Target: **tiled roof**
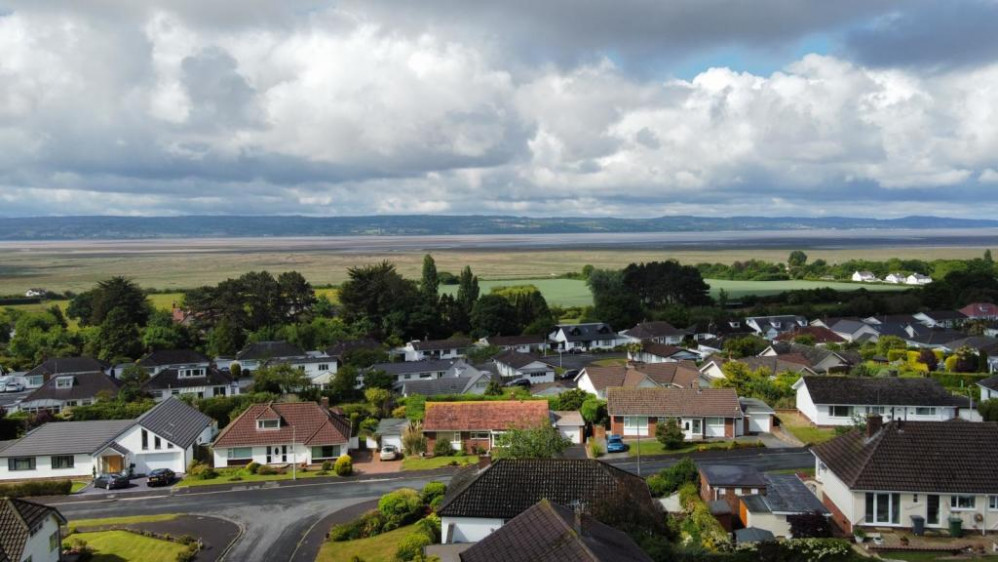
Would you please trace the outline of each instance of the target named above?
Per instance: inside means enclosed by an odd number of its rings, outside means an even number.
[[[898,420],[887,424],[870,439],[863,430],[856,430],[811,448],[814,455],[852,490],[966,494],[998,494],[998,423],[955,420],[943,422],[906,422]]]
[[[675,388],[630,388],[612,387],[607,389],[607,407],[609,415],[672,417],[691,416],[732,418],[741,416],[741,410],[735,390],[730,388],[683,389]]]
[[[445,376],[437,378],[403,381],[398,385],[404,394],[409,395],[435,396],[459,394],[467,393],[473,386],[480,382],[486,383],[491,377],[490,373],[473,369],[459,376]],[[481,380],[485,377],[485,382]]]
[[[526,345],[538,345],[547,343],[547,338],[543,335],[521,335],[519,336],[489,336],[485,338],[488,344],[500,347],[512,347]]]
[[[40,387],[24,398],[23,403],[27,403],[39,400],[54,400],[59,401],[92,399],[102,392],[106,392],[113,396],[117,395],[119,388],[119,381],[111,378],[102,372],[88,372],[53,376]],[[57,388],[57,381],[64,377],[73,378],[71,388]]]
[[[585,423],[579,411],[552,411],[551,413],[557,427],[582,427]]]
[[[98,421],[49,422],[29,432],[17,442],[0,452],[1,457],[36,456],[59,454],[91,454],[104,447],[136,422],[132,420],[100,420]]]
[[[627,336],[641,340],[672,336],[685,335],[685,331],[676,328],[668,322],[664,321],[653,321],[640,323],[630,329],[626,330],[622,333]]]
[[[617,386],[622,387],[636,387],[644,381],[649,380],[660,386],[668,386],[673,385],[685,388],[693,386],[699,378],[700,373],[693,364],[685,362],[667,362],[663,363],[639,363],[626,365],[605,366],[589,365],[583,370],[597,391]]]
[[[299,347],[286,341],[262,341],[247,344],[236,356],[236,360],[261,360],[274,358],[297,357],[302,357],[307,354]]]
[[[657,343],[650,341],[644,341],[642,344],[642,351],[646,353],[665,358],[670,357],[678,353],[686,352],[690,351],[684,348],[668,344]]]
[[[460,359],[447,359],[443,360],[417,361],[406,362],[380,363],[371,366],[369,369],[373,371],[381,370],[393,375],[422,373],[427,372],[444,372],[448,370],[456,363],[460,362]]]
[[[414,350],[421,351],[439,350],[460,349],[470,347],[473,343],[465,338],[454,338],[445,340],[433,340],[417,341],[411,342]]]
[[[754,468],[749,466],[722,464],[701,464],[697,467],[710,487],[731,487],[762,488],[767,485],[761,472]]]
[[[424,431],[506,430],[505,429],[551,424],[547,400],[532,400],[528,401],[481,401],[459,402],[426,402],[423,426]]]
[[[135,421],[148,430],[165,438],[179,447],[184,449],[193,444],[202,432],[213,424],[213,420],[209,417],[180,400],[171,396],[143,414]]]
[[[627,534],[602,523],[587,515],[576,516],[575,512],[569,508],[543,499],[509,521],[499,529],[460,554],[460,562],[560,562],[564,561],[619,562],[651,562],[651,558],[633,542]]]
[[[989,389],[996,391],[998,391],[998,375],[996,375],[980,380],[977,384]]]
[[[89,357],[67,357],[48,359],[41,364],[27,372],[24,376],[28,377],[43,374],[83,373],[88,372],[102,371],[107,369],[108,365],[103,362],[97,360]]]
[[[810,362],[804,357],[799,355],[795,357],[791,356],[764,356],[746,357],[737,360],[746,364],[753,370],[761,368],[765,368],[774,374],[780,374],[789,372],[796,373],[800,372],[813,373],[810,367]]]
[[[531,354],[522,353],[512,350],[507,350],[495,356],[493,360],[498,363],[502,363],[510,366],[516,369],[522,368],[532,363],[537,362],[546,363],[540,358]]]
[[[966,346],[979,351],[983,350],[990,355],[998,355],[998,338],[986,336],[972,336],[951,341],[946,343],[946,347],[955,350],[961,347]]]
[[[233,380],[226,374],[213,367],[206,367],[206,375],[203,377],[180,377],[178,369],[174,368],[166,369],[160,372],[145,383],[142,388],[145,390],[165,390],[175,388],[181,388],[230,385]]]
[[[313,402],[298,402],[296,403],[280,403],[254,404],[225,428],[215,440],[213,447],[234,447],[297,442],[307,446],[340,444],[348,442],[350,435],[350,426],[347,420]],[[280,417],[280,429],[258,430],[256,424],[257,418],[269,418],[273,416]]]
[[[616,335],[608,324],[602,323],[585,323],[583,324],[576,324],[558,325],[557,329],[562,330],[567,341],[573,342],[582,341],[590,341],[617,337]]]
[[[774,339],[777,341],[791,341],[797,337],[805,335],[811,336],[815,339],[815,343],[841,343],[846,340],[830,329],[820,326],[808,326],[806,327],[799,327],[789,332],[785,332],[779,335]]]
[[[952,395],[935,379],[923,378],[868,377],[808,376],[802,379],[814,404],[853,405],[920,406],[969,406],[967,398]]]
[[[771,531],[755,527],[740,528],[734,531],[736,544],[756,543],[761,542],[775,541],[775,535]]]
[[[66,520],[57,509],[40,504],[20,499],[4,497],[0,499],[0,560],[20,561],[24,557],[26,544],[31,537],[31,530],[48,517],[55,516],[61,524],[65,524]]]
[[[960,320],[964,320],[968,318],[967,315],[960,311],[954,310],[938,310],[936,311],[931,311],[924,313],[928,318],[937,321]]]
[[[379,421],[376,431],[378,435],[401,433],[405,428],[409,426],[409,420],[404,418],[384,418]]]
[[[184,365],[206,363],[210,362],[209,358],[194,350],[188,349],[174,349],[170,350],[156,350],[135,362],[142,367],[155,367],[169,365]]]
[[[542,499],[565,505],[589,505],[614,495],[628,495],[630,501],[640,502],[634,507],[655,510],[651,496],[643,479],[623,470],[597,460],[583,459],[531,459],[517,460],[505,459],[496,461],[486,468],[470,467],[459,473],[451,482],[442,505],[438,512],[440,516],[512,519]]]

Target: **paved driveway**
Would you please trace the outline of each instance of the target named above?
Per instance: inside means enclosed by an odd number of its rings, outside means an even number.
[[[73,495],[76,496],[95,496],[107,498],[113,498],[123,494],[127,495],[139,492],[146,492],[168,490],[174,486],[164,486],[148,487],[146,477],[130,479],[129,487],[110,490],[102,488],[96,488],[91,484],[86,488]]]

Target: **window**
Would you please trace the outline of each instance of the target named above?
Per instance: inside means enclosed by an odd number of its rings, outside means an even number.
[[[919,502],[919,498],[918,494],[913,494],[913,503],[917,504]]]
[[[899,524],[900,518],[900,494],[894,493],[866,493],[865,519],[867,523],[884,524]]]
[[[226,388],[224,387],[214,387],[213,390],[213,396],[226,396]]]
[[[173,444],[169,442],[167,444],[167,449],[171,449],[174,448]]]
[[[8,458],[8,471],[18,471],[35,470],[35,457],[14,457],[12,458]]]
[[[319,459],[329,459],[338,458],[340,455],[340,445],[327,445],[325,446],[315,446],[311,448],[312,456],[313,461]]]
[[[62,455],[58,456],[52,456],[51,461],[52,469],[67,469],[74,468],[75,459],[73,455]]]
[[[158,450],[162,448],[161,439],[159,436],[155,436],[154,439],[154,447],[157,451]]]
[[[268,430],[279,429],[280,423],[280,419],[257,419],[257,429]]]
[[[65,389],[72,388],[73,384],[73,377],[60,377],[56,379],[56,389]]]
[[[885,406],[867,406],[866,411],[867,415],[883,415],[885,412]]]
[[[717,496],[724,496],[726,493],[726,489],[724,488],[718,488],[717,491]]]
[[[471,432],[469,438],[472,440],[489,440],[489,432]]]
[[[58,529],[52,533],[49,538],[49,545],[50,551],[54,551],[61,546],[61,539],[59,530]]]
[[[936,407],[915,407],[915,415],[922,416],[932,416],[936,415]]]
[[[829,415],[832,417],[847,417],[847,418],[852,416],[852,408],[849,406],[829,406]]]
[[[147,430],[143,429],[141,431],[141,446],[142,450],[148,450],[149,446],[148,445],[148,434]]]
[[[329,365],[327,364],[319,364],[318,366],[318,370],[322,371],[326,371],[329,370]]]
[[[252,458],[252,447],[236,447],[227,449],[227,459],[232,460],[243,460]]]
[[[624,435],[633,436],[648,436],[648,417],[624,416]]]
[[[432,377],[432,373],[420,373],[419,376],[420,379],[428,379]]]
[[[206,368],[191,368],[187,369],[178,369],[178,378],[189,378],[204,377],[206,374]]]
[[[971,510],[975,509],[976,503],[976,497],[972,495],[955,495],[951,497],[950,506],[952,510]]]
[[[993,496],[989,496],[989,502],[988,509],[992,511],[998,511],[998,496],[992,495]]]

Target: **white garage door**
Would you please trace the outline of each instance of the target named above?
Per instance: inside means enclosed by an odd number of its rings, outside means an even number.
[[[400,436],[394,435],[390,436],[386,435],[387,436],[382,436],[382,445],[392,445],[400,450],[402,449],[401,438]]]
[[[724,437],[725,431],[724,418],[706,418],[706,428],[705,435],[708,437]]]
[[[174,453],[163,453],[136,455],[135,466],[135,473],[146,473],[158,468],[167,468],[179,472],[185,472],[182,460],[182,453],[178,452]]]
[[[767,433],[771,431],[771,416],[768,414],[749,415],[749,431],[754,433],[761,432],[765,432]]]
[[[579,428],[569,427],[560,427],[559,429],[563,437],[567,438],[574,444],[581,444],[581,431]]]

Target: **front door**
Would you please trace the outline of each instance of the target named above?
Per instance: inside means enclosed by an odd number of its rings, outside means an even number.
[[[271,446],[267,446],[266,451],[266,463],[264,464],[271,464],[272,462],[272,448]]]
[[[121,473],[123,470],[123,460],[121,456],[110,456],[108,457],[104,457],[106,462],[107,472],[110,473]]]
[[[939,525],[939,509],[940,499],[938,495],[926,495],[927,511],[926,523],[929,525]]]
[[[287,446],[282,444],[281,449],[281,462],[283,463],[287,463]]]
[[[688,437],[690,439],[694,439],[703,436],[702,419],[696,418],[691,420],[690,433]]]

